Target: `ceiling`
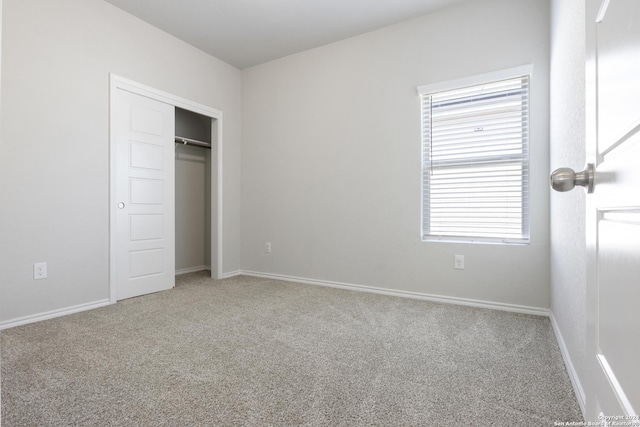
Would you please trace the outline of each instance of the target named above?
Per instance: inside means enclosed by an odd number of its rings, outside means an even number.
[[[241,69],[340,40],[390,25],[467,0],[105,0],[110,3],[143,20],[236,67]]]

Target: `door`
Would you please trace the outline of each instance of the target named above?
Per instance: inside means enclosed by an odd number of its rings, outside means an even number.
[[[115,134],[115,216],[114,267],[116,300],[119,300],[172,288],[175,283],[175,263],[174,186],[174,106],[120,89],[116,89],[113,94],[113,127]]]
[[[588,0],[587,7],[587,157],[596,167],[594,192],[587,197],[587,239],[589,272],[587,285],[588,347],[588,373],[586,390],[588,417],[592,420],[613,416],[611,425],[640,425],[637,415],[640,408],[640,0]],[[615,424],[621,420],[627,424]]]

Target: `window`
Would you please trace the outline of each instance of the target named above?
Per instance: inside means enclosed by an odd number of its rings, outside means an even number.
[[[422,102],[422,230],[423,240],[512,243],[529,243],[529,77],[532,67],[526,66],[448,83],[418,87]]]

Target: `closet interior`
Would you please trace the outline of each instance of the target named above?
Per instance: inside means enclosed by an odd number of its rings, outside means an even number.
[[[176,275],[205,270],[211,270],[212,266],[211,218],[212,210],[212,169],[215,141],[216,119],[176,107],[175,112],[175,259]]]

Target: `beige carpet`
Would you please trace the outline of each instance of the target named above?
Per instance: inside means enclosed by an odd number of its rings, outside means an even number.
[[[214,281],[199,273],[179,277],[173,290],[123,301],[112,306],[2,331],[2,426],[459,426],[552,426],[554,422],[583,420],[549,322],[546,318],[247,277]]]

